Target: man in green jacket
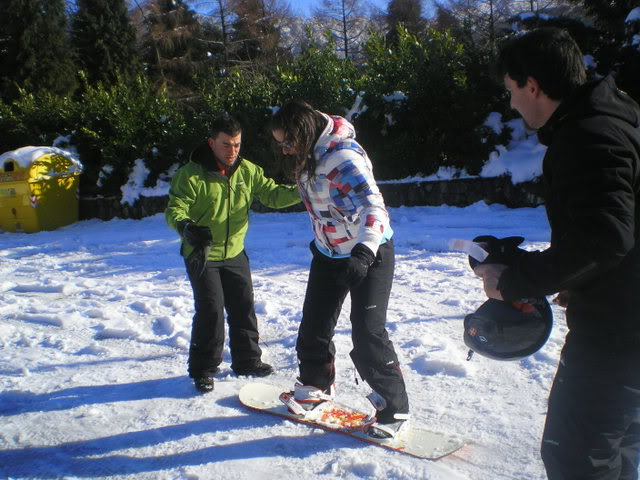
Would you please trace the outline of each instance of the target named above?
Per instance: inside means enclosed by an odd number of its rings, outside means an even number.
[[[213,376],[222,360],[225,330],[225,308],[228,316],[231,368],[237,375],[266,376],[273,372],[273,367],[262,362],[249,261],[243,246],[249,220],[249,210],[254,197],[267,207],[282,208],[301,202],[296,186],[279,185],[265,176],[262,168],[238,156],[241,143],[241,125],[230,116],[224,115],[213,122],[210,138],[193,150],[188,163],[180,168],[173,177],[169,194],[169,202],[165,213],[167,224],[182,236],[181,250],[193,292],[195,305],[188,362],[188,372],[199,392],[208,392],[214,389]]]

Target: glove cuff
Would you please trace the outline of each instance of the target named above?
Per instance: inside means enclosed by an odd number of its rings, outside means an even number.
[[[177,232],[182,236],[183,234],[184,236],[184,232],[188,225],[190,225],[195,223],[193,220],[189,219],[185,219],[177,222],[176,227]]]
[[[362,243],[357,243],[353,248],[351,252],[351,256],[357,258],[363,262],[369,268],[375,261],[375,256],[371,249]]]

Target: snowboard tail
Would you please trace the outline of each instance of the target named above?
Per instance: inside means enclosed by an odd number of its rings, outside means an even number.
[[[380,439],[369,436],[365,431],[372,421],[368,415],[360,411],[333,401],[326,401],[310,412],[303,414],[297,414],[290,411],[282,401],[281,396],[293,395],[276,386],[260,383],[249,383],[242,387],[239,393],[239,399],[242,404],[250,409],[274,415],[311,426],[334,432],[340,433],[362,441],[423,459],[436,460],[447,456],[463,447],[467,442],[459,437],[429,430],[409,424],[394,438]]]

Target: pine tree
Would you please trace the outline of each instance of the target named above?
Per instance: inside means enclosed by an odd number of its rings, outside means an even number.
[[[261,63],[270,62],[277,53],[280,42],[280,31],[279,24],[282,17],[288,13],[288,8],[282,6],[278,0],[233,0],[231,4],[235,17],[233,25],[233,40],[237,45],[237,59],[243,62]]]
[[[232,0],[212,0],[206,1],[202,0],[197,2],[201,12],[201,21],[204,31],[204,41],[209,44],[209,51],[214,50],[214,54],[220,58],[218,62],[223,69],[229,67],[231,58],[235,55],[234,45],[232,41],[233,31],[233,24],[237,18],[232,7]]]
[[[595,55],[598,65],[598,73],[605,74],[611,71],[616,73],[616,81],[619,87],[631,95],[636,101],[640,101],[640,50],[635,39],[640,35],[640,21],[631,22],[626,19],[632,9],[637,8],[640,4],[637,0],[583,0],[583,4],[587,12],[595,18],[594,24],[599,31],[603,43]]]
[[[77,0],[77,10],[72,19],[72,31],[71,40],[75,48],[79,65],[85,70],[89,82],[94,83],[98,81],[108,84],[115,84],[120,74],[126,78],[134,76],[141,71],[141,64],[136,44],[135,30],[130,22],[126,7],[125,0]]]
[[[587,12],[595,18],[595,25],[609,36],[615,38],[618,42],[625,37],[625,19],[631,9],[640,5],[639,0],[568,0],[572,3],[582,4]]]
[[[188,8],[183,0],[150,0],[146,6],[143,22],[143,56],[147,72],[158,88],[167,88],[171,96],[175,98],[187,98],[193,95],[194,87],[194,78],[198,71],[203,69],[207,60],[207,46],[205,42],[201,41],[202,31],[194,12]]]
[[[0,98],[8,102],[19,95],[19,89],[29,92],[47,91],[56,94],[64,95],[72,92],[77,84],[66,31],[67,23],[64,0],[4,0],[0,17]]]
[[[388,39],[391,43],[396,44],[398,37],[398,29],[401,24],[409,33],[419,36],[425,28],[425,22],[422,16],[422,9],[421,0],[390,0],[387,9],[387,22],[389,30]]]

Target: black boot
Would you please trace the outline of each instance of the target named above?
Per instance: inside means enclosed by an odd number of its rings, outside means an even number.
[[[237,365],[232,365],[232,369],[237,376],[242,376],[265,377],[273,373],[273,367],[270,365],[265,363],[260,360],[256,360],[245,364]]]
[[[207,376],[200,377],[194,378],[194,383],[196,390],[202,393],[206,393],[210,392],[214,390],[214,381],[213,377]]]

